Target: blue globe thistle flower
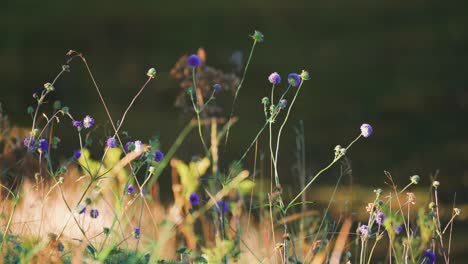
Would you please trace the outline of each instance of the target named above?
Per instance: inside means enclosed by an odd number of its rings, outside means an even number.
[[[378,212],[380,213],[377,213],[375,220],[375,221],[378,225],[382,225],[384,222],[386,217],[384,213],[382,212]]]
[[[164,157],[164,153],[159,150],[158,149],[155,153],[155,161],[159,163],[160,162],[162,161]]]
[[[79,131],[83,126],[82,122],[77,120],[73,120],[72,123],[72,125],[78,129]]]
[[[90,214],[91,217],[95,219],[99,216],[99,211],[96,209],[91,209]]]
[[[201,59],[198,55],[194,54],[190,55],[187,59],[187,64],[193,67],[197,67],[198,66],[202,63]]]
[[[367,225],[361,225],[358,229],[359,233],[361,237],[362,238],[366,238],[368,237],[370,233],[369,229]]]
[[[117,145],[117,140],[113,137],[109,137],[106,142],[107,147],[110,148],[115,148]]]
[[[84,118],[83,123],[83,127],[87,129],[93,126],[95,122],[93,118],[90,116],[88,115]]]
[[[195,192],[193,193],[189,196],[189,200],[192,206],[198,206],[200,202],[200,198],[198,194]]]
[[[130,184],[127,188],[127,193],[128,195],[132,195],[133,194],[135,190],[133,186],[131,185]]]
[[[49,145],[48,141],[45,139],[39,139],[39,150],[44,153],[46,153],[48,151]]]
[[[79,150],[75,150],[73,153],[73,155],[74,159],[78,160],[81,156],[81,151]]]
[[[24,138],[23,143],[25,147],[29,150],[33,150],[35,145],[35,141],[33,137],[29,136],[28,136]]]
[[[427,249],[425,253],[424,254],[424,259],[425,257],[428,261],[425,263],[431,264],[435,264],[436,259],[436,255],[435,254],[431,249]]]
[[[221,200],[217,202],[217,211],[220,213],[226,214],[229,210],[229,206],[228,202],[224,200]]]
[[[280,109],[282,109],[286,108],[288,103],[286,99],[283,99],[279,101],[278,105]]]
[[[290,73],[288,76],[288,83],[293,87],[297,87],[301,83],[302,79],[297,73]]]
[[[138,239],[136,240],[140,239],[140,228],[136,227],[133,227],[133,232],[132,232],[135,239]]]
[[[217,83],[213,85],[213,87],[215,91],[216,92],[220,92],[222,88],[222,86],[218,83]]]
[[[373,129],[371,125],[365,123],[363,124],[362,124],[360,128],[361,132],[361,135],[366,138],[367,138],[372,135],[373,131]]]
[[[270,74],[268,78],[269,82],[273,84],[280,84],[281,82],[281,76],[276,72],[274,72]]]

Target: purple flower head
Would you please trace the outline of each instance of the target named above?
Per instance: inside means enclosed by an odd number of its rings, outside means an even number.
[[[377,213],[375,220],[375,221],[378,225],[382,225],[384,222],[386,217],[384,213],[382,212],[378,212],[380,213]]]
[[[130,141],[126,143],[124,147],[124,148],[127,153],[133,150],[133,148],[131,148],[132,144],[135,144],[131,141]]]
[[[128,195],[132,195],[133,194],[135,190],[133,186],[131,185],[130,184],[127,188],[127,193]]]
[[[367,225],[361,225],[358,229],[359,233],[361,237],[362,238],[366,238],[368,237],[370,233],[369,229]]]
[[[403,230],[403,225],[393,225],[394,230],[397,235],[399,235]]]
[[[436,259],[436,255],[435,254],[431,249],[427,249],[425,253],[424,254],[424,258],[428,260],[426,263],[431,264],[435,264]]]
[[[222,88],[222,86],[218,83],[217,83],[213,85],[213,90],[214,88],[215,92],[220,92]]]
[[[220,213],[226,214],[229,210],[229,206],[228,202],[224,200],[221,200],[217,202],[217,211]]]
[[[79,150],[75,150],[73,153],[74,159],[78,160],[81,156],[81,151]]]
[[[91,217],[95,219],[99,216],[99,211],[96,209],[91,209],[90,214]]]
[[[280,109],[282,109],[286,108],[288,103],[286,99],[283,99],[279,101],[278,105]]]
[[[164,153],[159,150],[158,149],[155,153],[155,161],[159,163],[160,162],[162,161],[164,157]]]
[[[140,237],[140,228],[136,227],[133,227],[133,233],[132,231],[134,238],[138,240]]]
[[[73,123],[71,124],[79,130],[83,127],[83,125],[81,121],[74,120],[71,122]]]
[[[25,136],[23,143],[24,145],[27,149],[32,151],[33,150],[35,145],[35,141],[33,137],[29,136],[27,136],[26,138]]]
[[[362,124],[360,128],[361,132],[361,135],[366,138],[367,138],[372,135],[373,131],[373,129],[371,125],[365,123],[363,124]]]
[[[107,147],[110,148],[115,148],[117,146],[117,142],[115,138],[113,137],[109,137],[106,142]]]
[[[281,82],[281,77],[277,72],[273,72],[273,73],[269,75],[268,79],[270,83],[275,84],[280,84]]]
[[[192,206],[195,206],[199,205],[200,201],[200,199],[199,195],[195,192],[193,193],[189,196],[189,200]]]
[[[293,87],[297,87],[301,83],[302,79],[297,73],[290,73],[288,76],[288,83]]]
[[[39,149],[42,153],[46,153],[48,151],[49,145],[48,141],[45,139],[39,139]]]
[[[95,122],[93,118],[90,116],[88,115],[84,118],[83,123],[84,128],[88,129],[89,128],[93,126]]]
[[[195,67],[199,66],[202,62],[199,56],[195,54],[190,55],[187,59],[187,64],[193,67]]]

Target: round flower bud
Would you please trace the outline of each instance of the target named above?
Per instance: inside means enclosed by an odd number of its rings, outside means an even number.
[[[147,73],[147,76],[151,78],[155,78],[156,74],[157,73],[155,68],[150,68]]]
[[[155,153],[155,161],[159,163],[160,162],[162,161],[164,157],[164,153],[159,150],[158,149]]]
[[[371,125],[365,123],[363,124],[362,124],[360,128],[361,132],[361,135],[366,138],[367,138],[372,135],[373,131],[373,129]]]
[[[456,208],[452,209],[454,210],[454,214],[458,216],[459,215],[460,215],[462,211],[460,210],[462,209]]]
[[[264,34],[259,31],[255,30],[253,34],[253,35],[250,36],[257,42],[263,42]]]
[[[436,206],[437,205],[433,202],[430,202],[428,206],[429,209],[434,209]]]
[[[187,64],[193,67],[197,67],[198,66],[202,63],[201,59],[198,55],[194,54],[190,55],[187,59]]]
[[[282,109],[286,108],[288,103],[286,99],[281,99],[278,104],[279,108]]]
[[[264,97],[263,99],[262,97],[262,104],[267,105],[271,102],[270,101],[268,97]]]
[[[378,188],[379,189],[375,189],[374,192],[375,193],[378,195],[381,195],[383,191],[382,189]]]
[[[304,70],[303,69],[300,75],[300,76],[302,79],[303,80],[309,80],[310,78],[309,72]]]
[[[44,87],[47,91],[53,91],[55,90],[54,86],[50,83],[46,83],[45,82]]]
[[[223,87],[219,84],[217,83],[213,85],[213,88],[215,92],[220,92],[222,88]]]
[[[274,72],[270,74],[268,78],[269,82],[273,84],[277,84],[281,83],[281,76],[276,72]]]
[[[189,200],[192,206],[198,206],[200,203],[200,199],[199,195],[195,192],[193,193],[189,196]]]
[[[439,181],[434,181],[432,184],[432,185],[434,188],[438,188],[439,184],[440,185]]]
[[[410,179],[411,183],[416,184],[418,184],[420,180],[420,176],[418,175],[414,175],[410,177]]]

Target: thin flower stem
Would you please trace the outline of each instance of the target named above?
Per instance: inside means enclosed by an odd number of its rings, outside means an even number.
[[[307,189],[322,173],[326,171],[339,160],[342,156],[337,156],[331,163],[317,173],[307,184],[299,193],[296,197],[289,202],[285,209],[286,212],[292,205],[293,205],[295,201],[301,197],[301,196]],[[348,151],[353,144],[361,137],[361,134],[355,139],[346,147],[346,151]]]
[[[279,130],[276,143],[276,151],[274,156],[275,166],[275,183],[276,181],[278,185],[279,183],[279,177],[276,162],[278,159],[280,141],[282,132],[285,125],[289,117],[292,108],[302,86],[303,82],[303,80],[301,80],[301,82],[297,90],[289,107],[285,118]],[[284,92],[279,101],[280,102],[284,97],[291,87],[293,85],[289,85],[286,91]]]
[[[252,147],[257,141],[260,135],[267,126],[268,124],[268,122],[265,122],[265,123],[261,129],[259,131],[252,142],[251,143],[247,149],[241,157],[238,162],[241,163],[246,156]]]
[[[244,69],[243,75],[239,84],[237,88],[234,96],[233,103],[231,108],[231,112],[229,116],[228,125],[228,127],[225,140],[225,145],[227,145],[228,141],[231,124],[231,121],[234,115],[236,101],[240,90],[243,84],[249,65],[255,48],[257,42],[258,41],[254,39],[254,40],[249,56]]]

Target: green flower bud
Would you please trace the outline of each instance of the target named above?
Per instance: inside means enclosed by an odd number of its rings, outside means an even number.
[[[89,198],[85,198],[87,199],[85,201],[86,205],[90,205],[92,202],[93,201]]]
[[[375,193],[378,195],[381,195],[383,192],[383,190],[379,188],[377,189],[375,189],[374,192]]]
[[[62,65],[62,70],[66,72],[70,72],[70,66],[68,65]]]
[[[270,101],[268,97],[264,97],[263,99],[262,97],[262,104],[267,105],[271,102]]]
[[[420,176],[418,175],[414,175],[410,177],[411,183],[416,184],[418,184],[420,180]]]
[[[69,107],[65,106],[63,108],[62,106],[62,111],[67,114],[68,112],[69,114]]]
[[[456,208],[452,209],[454,210],[454,214],[458,216],[459,215],[460,215],[462,211],[460,210],[462,209]]]
[[[433,209],[437,206],[436,205],[434,202],[430,202],[428,206],[430,210],[431,209]]]
[[[308,80],[310,79],[309,72],[304,70],[303,69],[300,75],[300,77],[304,80]]]
[[[194,88],[193,87],[189,87],[187,90],[187,92],[189,95],[193,95],[195,92]]]
[[[147,77],[148,76],[152,78],[155,78],[156,74],[157,73],[155,68],[150,68],[147,73]]]
[[[50,83],[46,83],[45,82],[44,87],[47,91],[53,91],[55,90],[54,86]]]
[[[256,30],[255,30],[253,35],[250,36],[257,42],[263,42],[264,35],[262,35],[264,34],[260,32]]]
[[[56,110],[60,109],[62,106],[61,107],[61,102],[59,101],[55,101],[53,105],[53,109]]]
[[[149,173],[154,174],[155,170],[155,167],[154,166],[150,166],[149,169]]]
[[[438,188],[439,184],[440,185],[439,181],[434,181],[432,184],[432,185],[434,188]]]

